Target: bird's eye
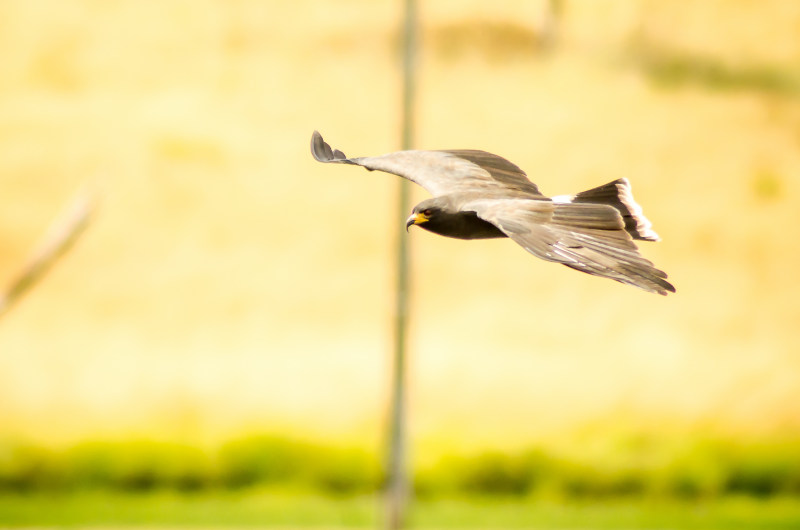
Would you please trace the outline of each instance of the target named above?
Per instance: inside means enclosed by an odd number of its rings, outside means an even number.
[[[422,215],[426,217],[430,217],[432,213],[431,209],[426,209],[422,211]]]

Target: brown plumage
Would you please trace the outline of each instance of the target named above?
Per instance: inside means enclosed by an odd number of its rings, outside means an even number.
[[[401,151],[374,157],[347,158],[341,151],[332,149],[315,130],[312,136],[311,149],[314,158],[320,162],[350,164],[394,174],[415,182],[434,196],[415,206],[406,226],[415,225],[444,236],[462,239],[476,239],[508,237],[536,256],[590,274],[612,279],[647,291],[664,295],[675,291],[666,274],[640,255],[633,240],[657,241],[658,237],[634,200],[627,179],[620,179],[572,196],[545,197],[518,166],[499,156],[479,150]]]

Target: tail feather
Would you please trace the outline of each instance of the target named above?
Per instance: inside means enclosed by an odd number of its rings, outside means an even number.
[[[577,194],[573,196],[563,196],[553,198],[557,202],[607,204],[617,209],[622,216],[625,225],[625,229],[633,239],[651,241],[656,241],[660,239],[658,235],[652,228],[652,223],[644,216],[641,206],[634,200],[629,181],[625,177]]]

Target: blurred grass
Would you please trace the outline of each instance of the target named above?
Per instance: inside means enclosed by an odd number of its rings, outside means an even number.
[[[104,525],[207,526],[237,527],[242,526],[285,526],[362,527],[374,525],[377,505],[373,498],[359,497],[337,499],[305,493],[300,495],[283,491],[249,491],[182,494],[164,491],[138,494],[95,491],[65,494],[0,495],[0,526],[100,526]]]
[[[800,68],[793,65],[731,64],[714,57],[705,57],[673,50],[660,50],[637,46],[635,62],[651,80],[665,88],[680,88],[695,85],[711,90],[730,91],[750,91],[762,94],[770,94],[788,97],[796,97],[800,92]]]
[[[525,497],[529,496],[577,499],[641,498],[707,499],[733,495],[759,497],[800,495],[800,441],[771,441],[749,444],[727,440],[693,440],[672,448],[656,442],[605,450],[600,458],[591,453],[570,454],[534,449],[518,452],[488,452],[446,457],[427,467],[418,466],[413,480],[416,494],[424,499],[451,496]],[[363,450],[323,446],[274,436],[252,436],[231,441],[211,451],[174,443],[150,441],[88,442],[58,451],[30,444],[0,444],[0,492],[28,492],[106,490],[123,492],[174,491],[232,491],[257,487],[279,487],[339,496],[350,496],[378,492],[382,483],[379,458]]]
[[[373,496],[338,498],[283,492],[279,490],[249,490],[235,493],[176,494],[164,492],[134,495],[103,492],[87,492],[65,495],[40,494],[0,496],[0,525],[7,527],[72,527],[113,528],[134,525],[141,527],[193,527],[368,528],[378,524],[378,499]],[[534,501],[529,499],[502,499],[486,500],[450,498],[439,500],[421,500],[415,504],[410,517],[410,528],[445,528],[612,529],[726,529],[795,529],[800,522],[800,503],[793,499],[778,498],[767,500],[732,498],[710,502],[633,502],[629,501],[587,502]]]
[[[77,489],[108,489],[131,492],[157,490],[192,491],[206,489],[232,489],[277,484],[321,491],[330,494],[351,494],[378,489],[378,462],[361,450],[330,448],[271,436],[255,436],[232,441],[222,446],[212,454],[195,447],[175,443],[146,440],[128,440],[117,442],[87,442],[59,451],[49,450],[35,445],[15,443],[0,444],[0,491],[72,490]]]

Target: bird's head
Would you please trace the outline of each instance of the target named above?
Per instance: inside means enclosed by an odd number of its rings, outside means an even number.
[[[432,222],[435,224],[438,218],[440,217],[444,210],[443,205],[438,202],[436,198],[430,198],[418,204],[413,208],[412,213],[407,220],[406,225],[406,229],[413,225],[423,225]]]

